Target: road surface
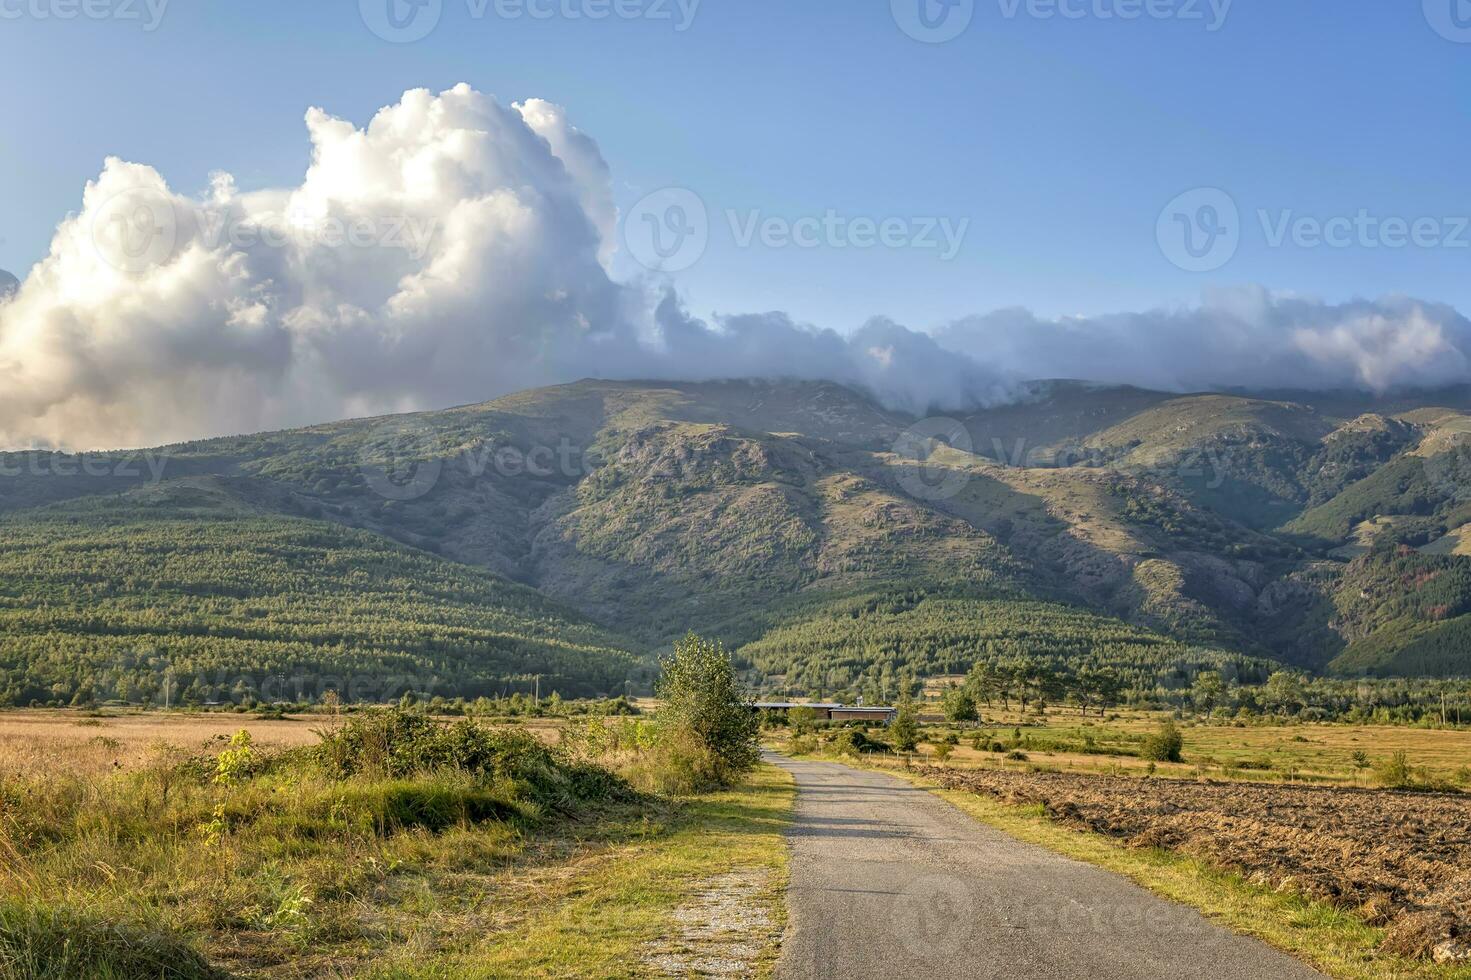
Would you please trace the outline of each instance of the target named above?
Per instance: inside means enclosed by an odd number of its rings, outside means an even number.
[[[1120,876],[1019,841],[970,818],[946,802],[895,777],[836,764],[771,758],[796,776],[799,792],[792,836],[790,919],[777,974],[778,980],[874,980],[909,977],[927,980],[1019,980],[1023,978],[1167,980],[1308,980],[1322,975],[1257,941],[1222,930],[1193,911],[1154,896]]]

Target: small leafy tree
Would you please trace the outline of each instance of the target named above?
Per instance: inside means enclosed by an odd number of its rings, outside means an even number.
[[[942,700],[942,705],[945,716],[948,721],[959,724],[978,722],[980,716],[977,710],[974,698],[970,691],[963,687],[952,687],[945,694]]]
[[[1262,691],[1262,697],[1267,706],[1273,709],[1287,713],[1294,713],[1301,708],[1304,702],[1304,690],[1302,676],[1286,671],[1278,671],[1270,675]]]
[[[1192,699],[1198,709],[1208,714],[1222,701],[1225,695],[1225,685],[1221,674],[1217,671],[1202,671],[1196,677],[1192,687]]]
[[[913,752],[918,745],[919,733],[918,709],[910,696],[906,694],[900,700],[895,718],[890,727],[891,739],[896,750],[904,752]]]
[[[1141,753],[1142,758],[1155,762],[1182,762],[1183,736],[1173,721],[1166,721],[1157,731],[1146,738]]]
[[[788,717],[794,734],[799,735],[809,734],[815,729],[818,719],[816,709],[803,705],[790,710]]]
[[[228,747],[220,753],[217,759],[213,782],[222,785],[230,785],[243,781],[250,773],[254,759],[252,747],[252,739],[249,731],[242,729],[230,738]]]
[[[707,640],[691,633],[675,644],[672,654],[661,660],[662,675],[655,690],[662,703],[658,718],[664,760],[675,785],[687,790],[733,784],[759,761],[759,717],[741,687],[727,651],[720,642]]]

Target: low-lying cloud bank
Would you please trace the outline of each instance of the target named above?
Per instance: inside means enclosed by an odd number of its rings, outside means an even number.
[[[606,269],[618,242],[610,172],[594,140],[571,125],[561,107],[535,100],[506,107],[463,84],[444,93],[412,90],[361,128],[314,108],[306,116],[313,160],[299,187],[244,192],[221,172],[202,197],[180,195],[152,167],[111,158],[85,191],[81,210],[60,224],[49,253],[0,304],[0,447],[46,444],[82,448],[131,446],[474,401],[519,389],[589,377],[697,379],[756,377],[830,379],[866,386],[891,405],[915,412],[1000,403],[1014,397],[1022,378],[1073,377],[1178,390],[1240,387],[1392,388],[1471,381],[1471,323],[1448,306],[1399,298],[1334,305],[1252,289],[1211,292],[1194,308],[1053,321],[1014,309],[968,318],[927,334],[878,318],[847,334],[800,324],[779,313],[697,319],[665,285],[614,282]]]

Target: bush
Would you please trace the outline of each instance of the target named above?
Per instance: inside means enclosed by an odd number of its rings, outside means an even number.
[[[834,751],[840,754],[849,755],[883,753],[891,751],[888,745],[869,738],[862,729],[849,729],[841,732],[833,742]]]
[[[1396,752],[1388,759],[1381,761],[1375,768],[1375,776],[1380,785],[1392,789],[1410,789],[1416,786],[1415,773],[1408,760],[1407,752],[1402,750]]]
[[[896,716],[890,727],[891,738],[894,749],[903,752],[913,752],[918,745],[919,733],[918,711],[911,698],[907,695],[901,699]]]
[[[133,980],[137,978],[161,978],[165,980],[215,980],[227,975],[211,967],[201,954],[181,939],[158,931],[112,923],[82,912],[46,907],[37,903],[0,902],[0,975],[11,979],[84,977],[102,980]]]
[[[970,692],[963,688],[957,687],[947,691],[942,698],[942,706],[944,714],[947,720],[953,723],[979,722],[979,714],[976,708],[975,701]]]
[[[794,731],[799,734],[808,734],[816,728],[818,720],[817,710],[804,705],[792,709],[789,713],[788,719]]]
[[[795,756],[813,754],[817,749],[817,740],[811,735],[794,735],[787,740],[786,750],[788,754]]]
[[[1154,762],[1182,762],[1183,737],[1173,721],[1166,721],[1157,731],[1146,738],[1139,757]]]
[[[589,802],[630,797],[628,784],[601,766],[575,761],[545,745],[525,730],[489,728],[467,718],[446,726],[412,710],[393,708],[357,713],[335,728],[316,732],[321,740],[315,751],[317,759],[333,778],[346,779],[359,776],[391,781],[436,774],[463,774],[476,791],[493,787],[496,800],[522,799],[561,810],[573,810]],[[463,803],[470,811],[493,810],[484,794],[470,794]],[[441,821],[410,818],[405,825],[433,826]],[[406,799],[389,810],[411,809],[418,804]]]
[[[734,784],[759,762],[759,718],[741,689],[729,656],[721,643],[704,640],[692,632],[676,643],[672,654],[661,661],[662,675],[655,690],[662,702],[658,715],[659,740],[657,766],[663,770],[660,782],[668,791],[689,792]]]

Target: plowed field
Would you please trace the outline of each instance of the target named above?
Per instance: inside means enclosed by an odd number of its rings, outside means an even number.
[[[1360,911],[1372,922],[1387,927],[1386,951],[1414,957],[1460,958],[1471,944],[1471,796],[1233,782],[1219,783],[926,767],[922,773],[944,786],[986,794],[1010,803],[1042,805],[1057,822],[1113,837],[1131,846],[1161,848],[1193,855],[1272,887],[1287,888]]]

